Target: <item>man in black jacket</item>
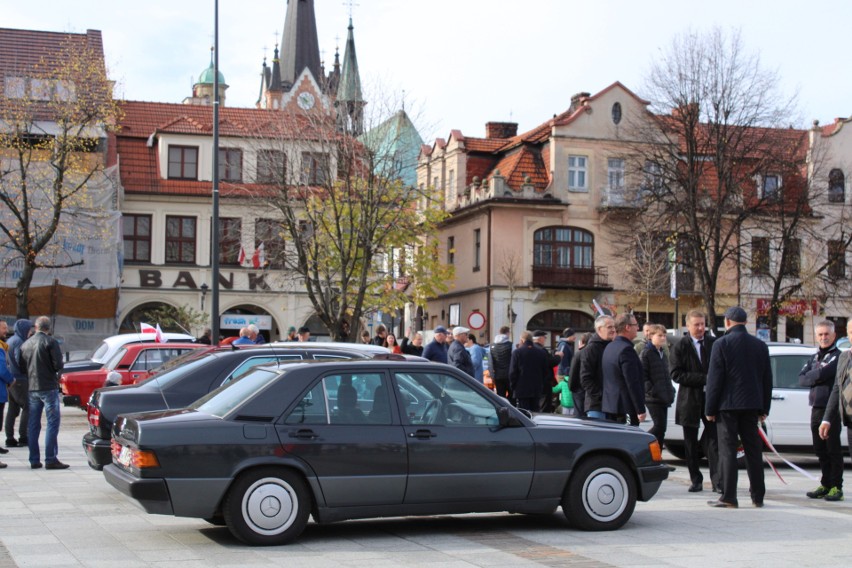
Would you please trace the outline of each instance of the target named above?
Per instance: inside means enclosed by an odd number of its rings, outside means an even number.
[[[578,355],[580,359],[579,371],[581,384],[585,394],[585,409],[587,417],[601,419],[605,418],[602,408],[603,384],[603,375],[602,362],[604,350],[616,335],[615,322],[611,316],[601,315],[595,321],[595,333],[587,345]]]
[[[827,501],[839,501],[843,499],[842,483],[843,463],[841,440],[841,428],[838,416],[826,439],[820,438],[819,429],[828,403],[830,392],[835,380],[840,355],[840,351],[835,344],[836,337],[834,323],[827,320],[818,323],[815,329],[819,350],[804,366],[798,377],[800,386],[809,387],[809,404],[811,408],[811,427],[814,450],[819,460],[821,471],[820,487],[806,493],[807,497],[816,499],[823,498]]]
[[[701,455],[698,432],[702,421],[704,426],[704,453],[708,459],[711,484],[714,491],[721,494],[721,477],[718,466],[718,445],[716,424],[707,421],[704,415],[706,379],[714,338],[706,333],[706,315],[699,310],[691,310],[686,317],[688,334],[672,347],[670,354],[670,369],[672,380],[679,385],[675,408],[675,423],[682,426],[687,465],[691,481],[689,492],[703,492],[703,476],[699,467]]]
[[[638,333],[638,324],[634,314],[621,314],[615,319],[616,337],[604,349],[602,361],[603,381],[602,409],[608,419],[621,423],[626,423],[628,418],[631,425],[638,426],[645,417],[645,407],[642,365],[632,343]]]
[[[58,461],[58,433],[60,425],[59,387],[59,374],[64,366],[59,344],[49,333],[51,328],[49,317],[41,316],[35,322],[36,333],[22,344],[18,363],[21,369],[27,375],[29,384],[29,411],[28,434],[29,459],[32,470],[43,467],[40,456],[39,440],[42,412],[46,412],[47,428],[45,436],[45,468],[51,470],[66,469],[70,466]]]
[[[512,352],[509,373],[510,386],[517,401],[517,407],[532,412],[539,412],[541,395],[549,376],[552,376],[552,368],[548,368],[548,355],[545,350],[535,345],[530,331],[524,331],[521,336],[521,345]]]
[[[852,453],[852,350],[847,350],[840,354],[834,383],[831,389],[830,394],[822,421],[819,427],[819,435],[825,441],[834,433],[839,436],[843,424],[847,427],[848,449]],[[847,334],[852,340],[852,318],[847,322]]]
[[[706,387],[705,415],[709,421],[718,423],[719,453],[723,492],[718,501],[708,501],[711,507],[734,508],[738,507],[737,492],[738,467],[737,460],[738,437],[742,441],[750,487],[751,499],[755,507],[763,507],[765,488],[762,453],[762,441],[758,432],[758,421],[762,422],[770,411],[772,392],[772,370],[767,344],[748,333],[745,326],[747,313],[740,307],[731,307],[724,314],[726,334],[715,343],[711,354]]]
[[[509,371],[513,347],[509,335],[511,329],[507,326],[502,326],[499,331],[499,334],[495,336],[494,341],[489,350],[489,366],[496,393],[501,396],[511,400],[512,395],[509,386]]]
[[[454,328],[452,332],[454,340],[448,348],[447,357],[449,364],[473,377],[475,372],[471,357],[464,344],[468,337],[469,329],[464,327],[459,326]]]

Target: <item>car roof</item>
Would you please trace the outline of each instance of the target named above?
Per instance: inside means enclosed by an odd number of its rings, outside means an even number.
[[[184,348],[195,349],[210,348],[210,346],[205,344],[186,342],[179,342],[157,343],[146,342],[142,343],[132,343],[121,347],[126,349],[128,351],[135,351],[153,349],[165,349]]]
[[[155,341],[155,334],[151,333],[129,333],[125,334],[121,334],[108,337],[103,340],[110,349],[124,345],[128,343],[149,342]],[[181,333],[169,333],[163,333],[163,335],[168,341],[183,340],[190,342],[194,342],[194,338],[190,335]]]
[[[266,345],[278,347],[296,348],[317,349],[327,348],[332,349],[346,349],[352,351],[358,351],[368,353],[389,353],[389,349],[380,345],[358,343],[336,342],[318,342],[273,342],[260,345]]]
[[[813,346],[797,344],[774,342],[767,343],[769,349],[770,355],[810,355],[816,352],[817,348]]]

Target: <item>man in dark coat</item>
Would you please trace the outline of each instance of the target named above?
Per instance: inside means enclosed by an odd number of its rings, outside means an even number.
[[[495,336],[494,341],[489,350],[489,365],[496,393],[501,396],[511,400],[512,396],[509,386],[509,370],[513,348],[511,340],[509,336],[510,330],[509,326],[502,326],[498,335]]]
[[[708,501],[711,507],[734,508],[738,507],[737,492],[738,467],[737,456],[738,437],[742,441],[750,487],[751,499],[755,507],[763,507],[765,488],[762,453],[762,441],[758,432],[758,421],[762,422],[769,413],[772,395],[772,370],[767,344],[748,333],[745,326],[747,313],[740,307],[733,307],[724,312],[726,334],[715,343],[711,355],[706,387],[705,415],[709,421],[718,423],[719,453],[723,492],[718,501]]]
[[[25,372],[20,368],[19,363],[21,346],[30,337],[33,327],[32,322],[26,319],[20,319],[15,322],[13,337],[8,340],[8,366],[14,380],[13,384],[8,387],[9,407],[4,426],[6,434],[5,446],[9,447],[28,446],[29,391],[28,378]],[[18,440],[14,438],[15,422],[20,415]]]
[[[721,493],[721,477],[718,466],[718,443],[715,423],[708,422],[704,414],[706,380],[714,338],[706,332],[706,315],[699,310],[692,310],[687,313],[686,319],[688,335],[683,337],[672,347],[670,355],[670,372],[673,381],[679,385],[675,406],[675,423],[682,426],[687,465],[691,481],[688,491],[693,492],[703,491],[703,476],[700,469],[701,450],[699,444],[699,427],[703,421],[704,429],[704,451],[709,463],[709,472],[713,491]]]
[[[467,341],[470,329],[459,326],[453,329],[453,334],[454,340],[448,349],[447,355],[448,363],[474,378],[475,370],[470,354],[465,347],[465,341]]]
[[[819,427],[819,436],[826,441],[832,434],[832,430],[836,430],[839,437],[843,424],[847,427],[848,449],[852,453],[852,350],[846,350],[840,355],[834,383],[831,389],[824,416]],[[852,340],[852,319],[847,322],[847,334]]]
[[[630,424],[637,426],[645,417],[644,385],[641,362],[633,346],[633,341],[638,333],[638,323],[633,314],[621,314],[615,319],[616,337],[604,349],[602,362],[603,378],[602,410],[610,420],[621,423],[626,423],[629,417]]]
[[[820,485],[814,490],[806,493],[807,497],[829,501],[839,501],[843,499],[842,483],[843,473],[843,459],[839,415],[826,440],[820,437],[819,428],[825,413],[832,387],[835,381],[840,352],[835,343],[836,336],[834,323],[827,319],[817,324],[815,329],[819,350],[804,366],[798,377],[800,386],[809,388],[809,404],[811,408],[811,427],[814,450],[819,460],[821,471]]]
[[[581,385],[585,394],[584,401],[586,415],[590,418],[605,418],[602,408],[603,382],[603,376],[602,361],[604,349],[615,336],[615,325],[612,316],[598,316],[595,322],[595,333],[584,349],[577,355],[580,359],[579,373]]]
[[[422,356],[430,361],[440,363],[447,363],[448,361],[447,355],[448,347],[446,344],[447,329],[443,326],[439,326],[434,329],[434,339],[424,347]]]
[[[652,324],[647,334],[649,341],[640,355],[643,371],[645,394],[645,404],[653,422],[653,427],[648,431],[657,438],[661,448],[664,444],[665,433],[667,428],[667,409],[673,403],[675,393],[669,370],[668,358],[663,348],[668,340],[666,330],[662,325]]]
[[[517,401],[518,408],[527,410],[531,412],[539,412],[541,395],[545,384],[549,384],[549,376],[552,376],[552,368],[548,368],[548,355],[546,351],[536,346],[532,339],[532,332],[524,331],[521,336],[521,345],[512,352],[509,375],[510,386]]]

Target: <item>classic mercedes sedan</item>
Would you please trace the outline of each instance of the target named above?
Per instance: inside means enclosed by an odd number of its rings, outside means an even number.
[[[284,545],[299,536],[311,515],[317,524],[359,518],[507,511],[515,513],[551,514],[560,506],[572,526],[588,530],[617,530],[632,516],[636,502],[652,498],[668,475],[656,438],[637,428],[551,415],[526,415],[471,378],[446,365],[405,361],[354,360],[350,361],[292,363],[283,367],[262,365],[184,409],[119,416],[113,427],[112,462],[103,469],[107,481],[150,513],[202,518],[214,524],[225,524],[236,537],[252,545]]]

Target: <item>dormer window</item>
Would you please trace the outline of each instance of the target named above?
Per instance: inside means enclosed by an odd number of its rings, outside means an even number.
[[[778,199],[780,195],[781,177],[776,174],[767,174],[762,177],[760,185],[761,193],[760,197],[766,200],[773,201]]]

